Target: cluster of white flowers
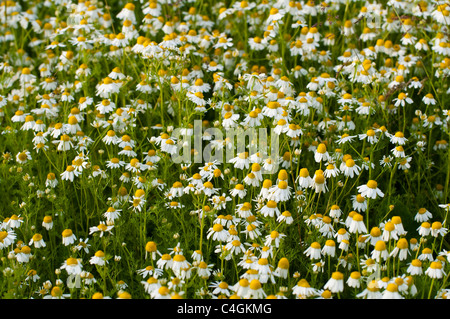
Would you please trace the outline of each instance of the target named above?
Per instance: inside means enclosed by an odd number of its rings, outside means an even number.
[[[415,276],[426,276],[447,283],[450,255],[444,245],[448,231],[450,109],[446,108],[450,70],[450,40],[448,35],[449,1],[300,1],[266,0],[225,2],[160,0],[122,1],[20,1],[3,0],[0,5],[2,57],[0,64],[0,102],[2,173],[17,171],[22,177],[10,184],[25,182],[38,195],[26,197],[17,209],[25,214],[2,212],[4,220],[0,228],[0,248],[21,265],[34,267],[26,279],[40,284],[38,295],[44,298],[69,298],[62,283],[47,281],[48,264],[57,265],[56,274],[80,275],[85,288],[81,293],[93,298],[130,298],[133,294],[153,298],[186,298],[187,286],[195,288],[187,297],[206,298],[232,297],[247,298],[404,298],[417,296]],[[132,256],[137,253],[131,272],[143,280],[140,292],[130,292],[124,281],[114,287],[117,297],[95,293],[106,279],[104,268],[126,266],[123,260]],[[227,134],[272,129],[265,146],[250,138],[243,151]],[[447,298],[447,285],[435,285],[434,298]],[[315,288],[308,284],[320,273],[328,273],[328,279]],[[172,160],[181,150],[192,156],[182,164]],[[265,147],[277,143],[279,152],[270,155]],[[46,249],[52,252],[51,257],[37,261]],[[4,202],[8,209],[15,206],[8,197]],[[200,132],[195,129],[194,120],[202,122]]]

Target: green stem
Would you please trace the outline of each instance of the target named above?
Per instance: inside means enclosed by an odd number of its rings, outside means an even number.
[[[431,283],[428,295],[428,298],[426,299],[431,299],[431,294],[432,292],[435,279],[436,278],[433,278]]]

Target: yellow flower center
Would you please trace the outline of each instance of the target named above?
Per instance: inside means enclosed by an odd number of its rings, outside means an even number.
[[[377,187],[377,182],[373,180],[369,180],[367,184],[367,188],[368,187],[372,189],[376,189]]]

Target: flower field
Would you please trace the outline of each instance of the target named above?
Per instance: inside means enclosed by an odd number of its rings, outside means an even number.
[[[237,1],[183,0],[63,0],[21,1],[3,0],[0,4],[0,194],[0,299],[224,299],[445,299],[450,296],[450,243],[449,238],[450,184],[450,1],[402,0],[319,0],[298,1],[276,0]]]

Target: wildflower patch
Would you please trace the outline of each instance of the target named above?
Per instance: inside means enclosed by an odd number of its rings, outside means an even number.
[[[450,203],[450,119],[448,78],[450,74],[449,2],[396,0],[360,1],[312,1],[257,0],[251,1],[99,0],[11,1],[0,1],[0,193],[0,271],[0,298],[31,299],[236,299],[445,299],[449,297],[450,247],[448,235]],[[221,313],[271,313],[270,304],[246,304],[223,303]],[[213,314],[216,308],[184,304],[179,313]]]

